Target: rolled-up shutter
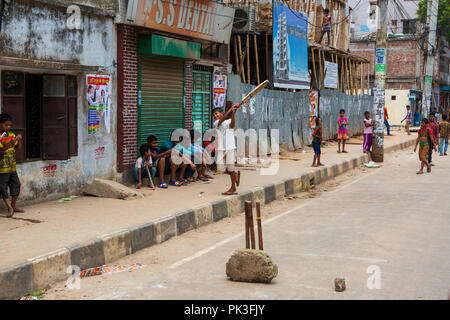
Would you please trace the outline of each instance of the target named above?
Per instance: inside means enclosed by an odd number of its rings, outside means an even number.
[[[184,127],[184,61],[182,60],[159,57],[148,55],[140,55],[140,77],[139,124],[139,145],[145,143],[147,136],[152,134],[156,136],[161,143],[170,137],[171,130]]]

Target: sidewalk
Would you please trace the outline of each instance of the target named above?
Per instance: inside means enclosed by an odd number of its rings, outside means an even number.
[[[6,210],[0,216],[0,299],[14,296],[13,292],[5,293],[6,290],[18,291],[31,287],[36,290],[56,281],[67,279],[66,268],[72,264],[78,264],[82,269],[112,262],[117,259],[195,228],[221,219],[242,212],[244,200],[260,200],[263,204],[268,203],[287,194],[300,191],[302,182],[308,182],[313,178],[317,184],[355,167],[368,160],[367,156],[362,153],[362,137],[352,138],[346,149],[350,152],[346,154],[337,154],[337,143],[329,141],[323,151],[322,161],[327,167],[311,168],[313,149],[307,148],[307,152],[294,154],[299,160],[280,160],[279,174],[275,176],[262,176],[256,171],[241,169],[241,184],[239,188],[239,195],[228,197],[220,195],[229,187],[229,177],[224,175],[216,175],[214,179],[207,183],[201,181],[181,187],[153,190],[144,187],[143,192],[149,195],[141,199],[127,201],[121,200],[90,197],[79,197],[70,202],[46,202],[41,204],[25,207],[25,213],[18,213],[11,219],[5,218]],[[408,136],[402,131],[393,131],[394,136],[385,136],[385,152],[411,146],[416,137],[415,135]]]

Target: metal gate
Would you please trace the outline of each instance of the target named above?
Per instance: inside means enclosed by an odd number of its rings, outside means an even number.
[[[170,138],[170,134],[173,129],[184,128],[184,61],[182,60],[163,57],[157,57],[149,55],[141,55],[139,67],[139,104],[138,127],[138,141],[139,145],[146,143],[146,139],[148,135],[155,135],[158,139],[160,143]]]
[[[211,105],[212,79],[211,68],[206,66],[194,65],[193,70],[193,80],[192,99],[193,103],[192,110],[192,128],[204,132],[210,128],[211,110]]]

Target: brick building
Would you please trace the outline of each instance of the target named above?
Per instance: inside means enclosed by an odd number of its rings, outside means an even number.
[[[227,51],[234,15],[234,9],[225,7],[215,1],[196,0],[192,1],[165,2],[158,6],[142,0],[121,1],[120,13],[116,19],[117,27],[118,117],[117,140],[118,149],[117,157],[119,180],[127,180],[135,162],[139,146],[145,142],[148,135],[155,134],[160,142],[168,139],[172,130],[179,128],[196,129],[204,132],[211,127],[211,110],[214,103],[213,88],[214,75],[226,75]]]

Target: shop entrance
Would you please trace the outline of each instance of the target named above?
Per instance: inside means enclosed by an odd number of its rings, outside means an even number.
[[[192,128],[200,131],[203,133],[211,127],[210,121],[211,117],[212,89],[212,76],[211,67],[199,65],[193,65],[193,71],[192,108]]]

